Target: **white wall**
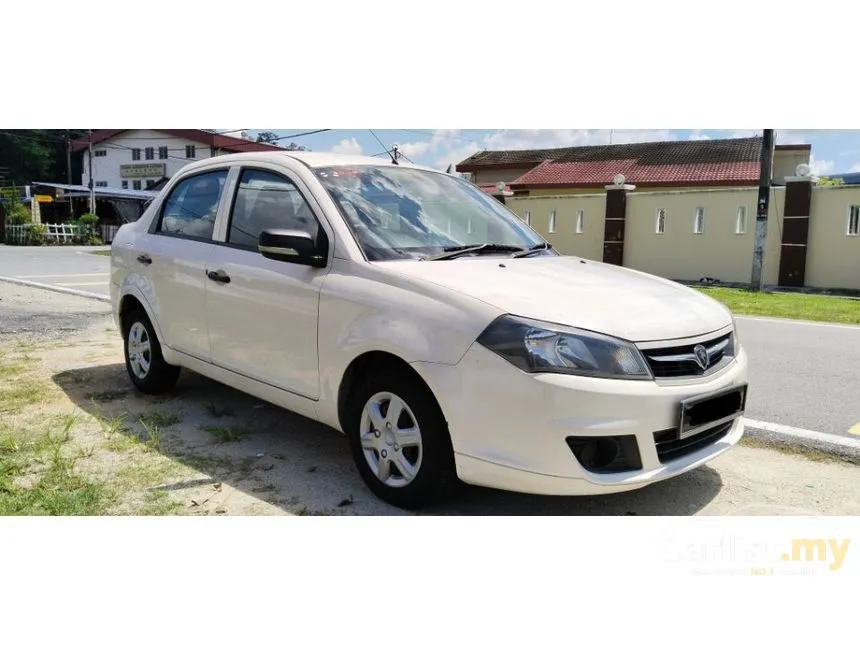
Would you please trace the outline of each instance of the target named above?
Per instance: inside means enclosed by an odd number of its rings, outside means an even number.
[[[156,130],[128,130],[113,138],[93,145],[94,155],[92,161],[94,182],[106,181],[109,188],[122,188],[123,179],[120,175],[120,166],[130,164],[165,164],[166,177],[171,177],[180,169],[189,163],[210,157],[210,146],[193,141],[169,136]],[[81,185],[88,185],[88,152],[83,150],[83,171]],[[196,145],[196,156],[192,159],[186,159],[185,145]],[[168,159],[158,159],[158,150],[160,146],[168,146]],[[147,160],[144,152],[147,147],[153,147],[154,159]],[[140,161],[132,160],[132,151],[135,147],[140,149]],[[146,179],[159,180],[159,175],[141,179],[141,188],[146,189]],[[95,151],[105,151],[105,156],[95,156]],[[133,179],[127,179],[129,189],[133,188]]]

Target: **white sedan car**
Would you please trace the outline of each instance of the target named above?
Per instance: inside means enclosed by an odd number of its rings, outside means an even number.
[[[617,266],[560,254],[501,203],[458,176],[424,168],[382,162],[378,159],[303,152],[265,152],[221,156],[188,164],[171,179],[138,221],[121,227],[112,244],[111,294],[114,314],[124,338],[128,375],[143,393],[163,393],[173,388],[183,367],[346,433],[359,476],[378,497],[400,507],[414,509],[443,500],[462,483],[546,495],[592,495],[636,489],[697,468],[732,447],[742,436],[747,387],[747,357],[738,340],[733,317],[721,303],[674,282]]]

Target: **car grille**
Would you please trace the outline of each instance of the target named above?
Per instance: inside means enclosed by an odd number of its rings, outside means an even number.
[[[732,359],[733,341],[732,332],[705,342],[681,346],[666,348],[643,350],[644,355],[655,378],[678,378],[704,376],[720,370]],[[708,357],[707,366],[703,369],[697,360],[695,349],[699,344],[703,347]]]
[[[654,433],[657,455],[663,465],[711,445],[725,437],[731,429],[734,421],[731,421],[701,433],[687,437],[679,440],[677,428]]]

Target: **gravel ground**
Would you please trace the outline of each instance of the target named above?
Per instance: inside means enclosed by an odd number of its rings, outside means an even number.
[[[362,484],[352,465],[345,438],[339,433],[186,371],[173,394],[150,399],[132,389],[122,361],[122,345],[107,304],[73,296],[0,283],[0,351],[33,342],[38,373],[52,393],[51,411],[116,418],[119,414],[132,421],[122,432],[133,434],[140,415],[173,420],[160,429],[158,452],[126,452],[122,458],[139,461],[156,460],[179,465],[177,469],[163,468],[162,480],[144,486],[169,492],[179,513],[246,515],[300,514],[404,514],[374,498]],[[537,497],[468,487],[457,501],[434,512],[445,514],[505,515],[860,515],[860,468],[845,463],[742,445],[694,472],[638,491],[610,496],[571,498]],[[105,441],[96,421],[78,426],[74,440],[91,447]],[[90,472],[109,471],[118,455],[99,447],[85,465]],[[131,515],[136,509],[132,498],[126,510]]]
[[[11,337],[20,341],[48,341],[59,340],[71,333],[77,333],[94,325],[113,326],[113,322],[109,304],[95,300],[47,291],[42,289],[23,287],[0,281],[0,342],[8,342]]]

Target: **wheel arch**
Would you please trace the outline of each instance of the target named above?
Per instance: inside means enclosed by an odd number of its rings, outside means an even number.
[[[393,371],[402,370],[409,374],[414,381],[421,386],[439,408],[444,418],[444,412],[438,399],[430,386],[418,372],[404,359],[390,352],[382,350],[372,350],[364,352],[352,359],[345,370],[339,382],[337,393],[337,418],[340,431],[344,430],[346,426],[346,413],[356,385],[371,372],[379,370],[389,370]]]

